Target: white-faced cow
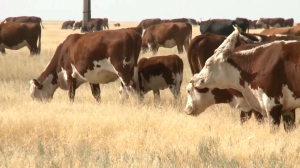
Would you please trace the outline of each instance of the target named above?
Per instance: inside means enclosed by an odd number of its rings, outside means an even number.
[[[40,17],[32,16],[20,16],[18,17],[9,17],[5,19],[2,23],[12,22],[21,23],[36,23],[40,25],[41,25],[42,28],[44,28],[42,23],[42,19]]]
[[[138,67],[138,80],[139,90],[137,90],[139,96],[143,98],[146,93],[152,90],[154,94],[154,97],[159,98],[160,96],[160,90],[165,90],[163,89],[169,88],[173,95],[175,99],[177,98],[180,93],[180,89],[182,81],[183,75],[183,61],[179,56],[175,55],[170,55],[166,56],[159,56],[147,58],[143,58],[139,60],[137,67]],[[119,92],[123,97],[127,97],[126,92],[124,92],[124,88],[122,84],[121,84]]]
[[[198,89],[207,88],[235,89],[241,92],[251,107],[265,116],[268,116],[270,123],[279,127],[281,115],[283,115],[283,119],[286,131],[294,127],[294,121],[295,114],[290,111],[300,106],[300,85],[298,84],[300,80],[299,70],[300,42],[296,41],[277,41],[256,47],[252,49],[239,51],[232,51],[237,41],[238,32],[234,31],[216,50],[214,55],[207,60],[204,67],[200,72],[201,73],[195,75],[190,82],[193,87]]]
[[[159,47],[172,48],[176,46],[177,46],[178,53],[182,53],[183,51],[183,45],[186,51],[187,51],[192,34],[192,28],[191,24],[187,23],[162,23],[148,27],[145,31],[143,35],[142,46],[142,50],[143,52],[147,52],[149,50],[153,52],[154,55],[158,52]]]
[[[9,23],[4,23],[0,24],[0,50],[2,54],[5,54],[5,49],[17,50],[24,47],[28,47],[30,51],[30,55],[40,54],[41,48],[41,28],[39,24],[33,23],[21,23],[7,22]],[[37,44],[37,40],[38,42],[39,40],[38,45]]]
[[[72,34],[68,36],[64,42],[59,45],[52,59],[38,78],[30,81],[30,94],[33,99],[51,99],[55,91],[58,87],[65,90],[69,90],[69,97],[72,102],[74,99],[75,91],[82,83],[89,82],[91,86],[93,96],[95,97],[97,101],[100,101],[100,89],[99,84],[104,84],[112,82],[119,78],[125,87],[126,91],[132,91],[136,88],[132,87],[137,80],[137,62],[139,55],[141,43],[141,29],[133,28],[126,28],[128,29],[108,30],[84,34]]]

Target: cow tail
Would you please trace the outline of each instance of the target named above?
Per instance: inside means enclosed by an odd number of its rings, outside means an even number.
[[[41,18],[40,24],[44,30],[44,27],[42,23],[42,19]]]
[[[41,52],[41,28],[39,32],[39,36],[38,49],[38,54],[42,53]]]

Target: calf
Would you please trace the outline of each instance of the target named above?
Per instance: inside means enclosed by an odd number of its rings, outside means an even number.
[[[177,46],[178,53],[182,53],[183,51],[183,45],[186,51],[187,51],[192,34],[192,28],[191,24],[187,23],[162,23],[148,27],[145,31],[143,35],[142,45],[142,49],[144,53],[148,51],[148,50],[152,51],[155,55],[158,51],[159,47],[172,48],[176,46]]]
[[[137,67],[138,67],[138,76],[139,82],[138,82],[140,90],[139,89],[138,94],[142,97],[148,92],[152,90],[154,94],[154,97],[160,97],[160,90],[168,88],[170,89],[175,99],[177,98],[180,93],[180,89],[182,81],[183,75],[183,61],[179,56],[175,55],[169,55],[167,56],[159,56],[147,58],[143,58],[139,60]],[[124,96],[123,85],[121,85],[119,93]]]
[[[6,22],[8,23],[4,23],[0,24],[0,50],[2,54],[5,54],[5,48],[13,50],[17,50],[24,47],[28,47],[30,51],[30,55],[40,54],[41,48],[41,28],[39,24],[33,23],[24,23]],[[37,45],[37,41],[39,41],[38,46]]]

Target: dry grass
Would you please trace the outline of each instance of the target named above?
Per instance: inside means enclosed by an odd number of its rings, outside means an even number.
[[[75,33],[71,30],[60,30],[61,22],[45,22],[42,34],[42,54],[38,57],[29,57],[29,52],[26,48],[18,51],[8,51],[6,56],[0,56],[0,167],[129,167],[300,167],[300,161],[299,157],[300,147],[299,138],[300,132],[299,128],[288,134],[284,132],[282,126],[276,134],[270,134],[268,124],[259,125],[252,119],[244,125],[240,125],[238,111],[230,108],[226,105],[215,105],[197,118],[185,115],[183,111],[186,100],[185,88],[191,76],[185,53],[180,55],[184,62],[185,67],[184,74],[184,81],[182,85],[182,101],[174,103],[170,90],[162,91],[161,96],[161,102],[154,102],[152,93],[148,93],[142,104],[133,99],[124,102],[120,100],[118,93],[119,81],[101,86],[102,104],[96,103],[87,84],[82,85],[77,91],[74,104],[69,103],[66,91],[58,90],[51,102],[33,102],[29,95],[29,80],[38,76],[51,58],[57,46],[68,34]],[[158,55],[164,55],[177,52],[176,48],[171,49],[160,49]],[[121,23],[121,27],[134,26],[138,23]],[[193,36],[199,35],[199,27],[193,27]],[[145,56],[151,56],[150,52]]]

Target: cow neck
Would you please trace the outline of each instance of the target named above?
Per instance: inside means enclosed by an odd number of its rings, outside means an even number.
[[[270,44],[263,45],[252,49],[235,52],[232,52],[230,56],[228,57],[227,62],[239,70],[241,75],[240,83],[243,87],[245,85],[244,82],[246,82],[250,84],[251,82],[256,76],[258,72],[254,68],[259,59],[262,59],[259,61],[264,61],[264,60],[261,56],[265,50],[268,46],[272,45],[272,43]],[[275,50],[271,52],[277,52],[277,50]],[[270,48],[269,48],[270,50],[272,49]]]
[[[54,84],[58,83],[57,82],[57,74],[56,69],[58,64],[59,56],[60,56],[59,54],[61,50],[62,46],[62,44],[60,44],[57,49],[54,55],[48,64],[45,68],[43,72],[41,74],[37,79],[39,82],[43,83],[46,78],[51,74],[53,75],[53,79],[51,83]]]

